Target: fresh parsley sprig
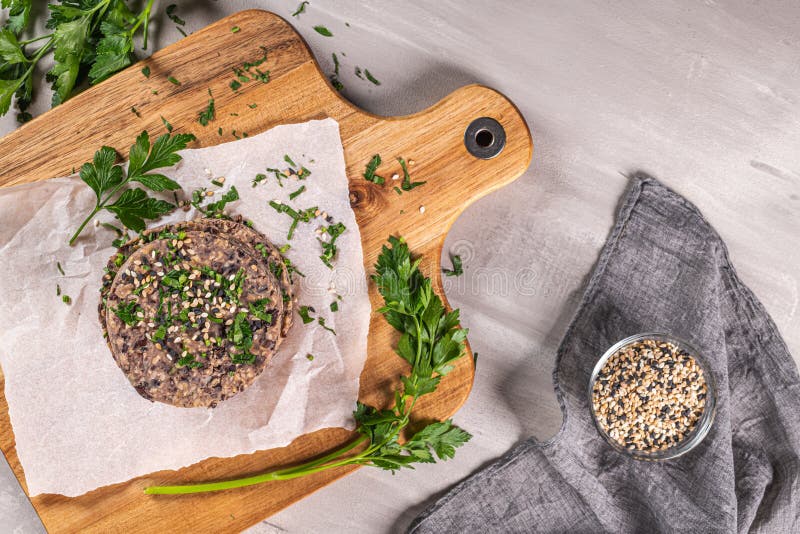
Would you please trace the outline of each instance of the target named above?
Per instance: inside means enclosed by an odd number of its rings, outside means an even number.
[[[123,189],[133,181],[152,191],[179,190],[181,185],[161,173],[150,172],[160,168],[173,166],[183,158],[176,153],[196,138],[191,134],[161,135],[151,147],[148,133],[144,130],[130,148],[127,175],[123,172],[123,168],[116,163],[117,153],[113,148],[105,146],[96,152],[92,162],[86,163],[80,169],[80,177],[96,194],[96,206],[81,224],[69,241],[71,246],[91,219],[102,210],[107,210],[116,215],[124,226],[136,232],[145,230],[145,219],[155,219],[175,208],[171,203],[150,197],[142,188]]]
[[[148,0],[139,12],[132,11],[123,0],[63,0],[47,4],[49,15],[45,26],[53,32],[25,40],[18,39],[31,25],[32,0],[2,0],[0,6],[10,9],[9,17],[0,33],[0,116],[9,110],[12,99],[16,93],[21,123],[31,116],[25,111],[33,98],[33,78],[36,72],[36,66],[43,57],[52,52],[55,63],[45,78],[52,83],[54,106],[68,99],[86,78],[93,85],[133,63],[134,38],[141,30],[143,50],[147,48],[149,22],[154,0]]]
[[[379,256],[372,278],[386,304],[379,310],[390,324],[402,333],[396,352],[411,365],[411,373],[401,378],[401,383],[394,395],[394,406],[388,409],[379,409],[358,402],[354,413],[359,437],[345,446],[322,457],[294,467],[276,470],[241,479],[182,486],[155,486],[146,488],[145,494],[184,494],[217,491],[253,485],[269,481],[294,479],[329,469],[349,465],[371,466],[393,472],[405,468],[413,468],[414,463],[431,463],[452,458],[457,448],[468,442],[472,435],[453,425],[451,420],[430,423],[421,427],[406,440],[402,440],[411,424],[411,416],[418,398],[436,390],[442,376],[448,373],[457,360],[464,356],[467,330],[459,328],[459,310],[447,312],[441,300],[433,291],[430,279],[421,274],[418,260],[414,261],[404,239],[391,237]]]

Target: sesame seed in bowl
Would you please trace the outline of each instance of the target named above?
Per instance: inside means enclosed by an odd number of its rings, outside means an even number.
[[[650,460],[668,460],[684,454],[699,444],[706,436],[713,422],[716,398],[713,377],[707,364],[698,351],[686,342],[668,334],[658,333],[645,333],[626,338],[609,348],[594,367],[589,386],[589,399],[593,418],[598,431],[612,447],[637,459]]]

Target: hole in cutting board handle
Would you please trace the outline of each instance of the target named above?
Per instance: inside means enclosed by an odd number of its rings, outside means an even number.
[[[496,120],[489,117],[481,117],[471,122],[467,128],[464,135],[464,142],[468,152],[478,159],[490,159],[495,157],[500,154],[504,147],[506,142],[506,136],[505,131],[501,124]]]

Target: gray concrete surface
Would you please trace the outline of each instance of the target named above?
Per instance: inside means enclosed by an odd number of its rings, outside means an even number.
[[[473,348],[480,354],[474,392],[455,420],[476,436],[452,461],[394,475],[365,468],[253,527],[252,532],[392,532],[402,530],[432,499],[527,436],[549,437],[557,430],[561,417],[550,382],[555,350],[606,235],[630,173],[643,169],[694,201],[727,242],[739,274],[765,304],[796,357],[800,354],[800,118],[800,5],[792,0],[715,0],[436,2],[312,2],[304,16],[294,21],[327,71],[332,69],[330,53],[344,51],[342,80],[347,98],[371,112],[394,115],[422,110],[461,85],[477,81],[499,89],[518,105],[531,126],[536,146],[532,166],[517,182],[467,208],[447,236],[447,246],[465,257],[465,276],[446,280],[449,301],[462,310]],[[0,468],[0,532],[37,533],[42,527],[4,463]],[[177,10],[192,30],[245,7],[263,7],[288,17],[298,2],[183,1]],[[351,75],[354,64],[369,68],[384,83],[378,88]],[[162,47],[180,36],[163,16],[156,43]],[[320,37],[311,28],[323,23],[335,33],[333,38]],[[12,118],[0,120],[0,134],[15,128]]]

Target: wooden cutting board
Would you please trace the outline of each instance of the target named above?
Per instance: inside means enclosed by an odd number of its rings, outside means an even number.
[[[339,121],[351,191],[351,200],[360,228],[368,275],[384,242],[390,234],[405,236],[414,253],[425,255],[422,268],[442,295],[440,256],[445,234],[456,217],[473,201],[514,180],[526,170],[532,156],[532,141],[526,123],[514,105],[500,93],[478,84],[461,88],[427,110],[405,117],[381,117],[362,111],[343,99],[329,83],[301,37],[285,20],[268,12],[253,10],[232,15],[168,47],[28,123],[0,140],[0,187],[70,174],[105,144],[125,154],[137,134],[146,129],[152,134],[163,133],[162,115],[179,132],[192,132],[199,140],[194,146],[208,146],[235,139],[232,133],[253,135],[277,125],[330,117]],[[30,499],[50,532],[236,532],[257,522],[354,470],[346,467],[295,480],[269,483],[226,492],[188,496],[145,496],[142,491],[146,486],[234,478],[311,459],[346,443],[354,434],[341,429],[328,429],[300,437],[289,446],[226,459],[212,458],[178,471],[162,471],[73,498],[44,494]],[[361,376],[360,399],[364,402],[388,407],[398,377],[408,369],[392,349],[398,337],[381,316],[373,312],[366,365]],[[470,392],[475,371],[470,353],[445,377],[438,391],[417,403],[420,418],[446,418],[458,410]],[[477,159],[465,149],[465,130],[479,117],[495,118],[507,134],[504,150],[494,159]],[[387,177],[400,170],[395,156],[415,161],[410,168],[413,180],[427,180],[427,184],[399,197],[389,183],[381,188],[362,179],[365,164],[378,152],[385,159],[379,173]],[[6,400],[0,394],[0,446],[24,489],[24,472],[18,458]],[[236,77],[232,70],[262,57],[261,46],[268,48],[268,59],[260,68],[270,70],[270,82],[247,82],[235,93],[228,85]],[[217,119],[204,128],[197,122],[198,113],[207,106],[209,87],[214,93]],[[370,296],[374,311],[383,303],[370,282]],[[151,76],[146,79],[140,69],[149,65]],[[179,86],[169,82],[169,75],[182,82]]]

